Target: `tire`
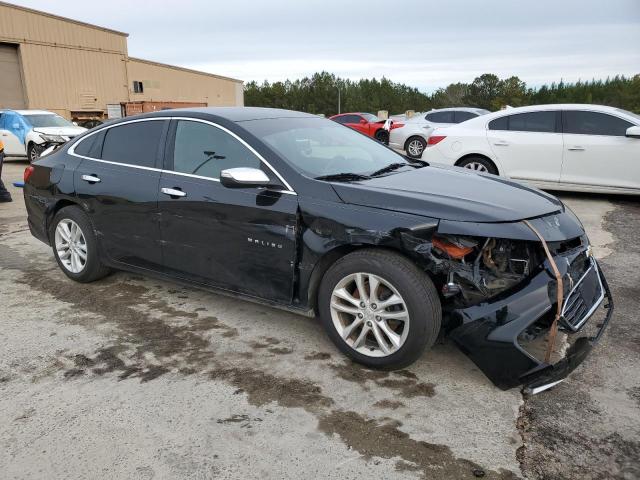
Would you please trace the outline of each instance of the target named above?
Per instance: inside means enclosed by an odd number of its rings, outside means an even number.
[[[61,270],[72,280],[82,283],[88,283],[99,279],[107,275],[111,271],[100,262],[97,239],[89,217],[77,206],[69,206],[62,209],[56,213],[53,220],[50,233],[50,239],[54,255]],[[71,248],[61,248],[61,245],[69,245],[64,233],[59,228],[68,232],[74,232],[73,224],[79,229],[80,235],[75,236],[76,240]],[[86,258],[82,264],[81,254],[84,252]],[[80,251],[76,258],[73,263],[74,253]],[[69,253],[65,259],[60,256]]]
[[[38,159],[43,150],[39,145],[33,143],[29,143],[27,150],[27,157],[29,161],[29,163],[32,163]]]
[[[375,132],[375,139],[382,143],[387,144],[388,144],[389,138],[389,132],[383,129],[379,129],[379,130]]]
[[[407,155],[412,158],[421,158],[424,151],[427,145],[425,139],[419,136],[411,136],[405,143],[404,148]]]
[[[477,172],[488,173],[498,175],[498,171],[494,163],[485,157],[479,156],[471,156],[464,159],[457,164],[458,166],[472,170]]]
[[[442,309],[436,290],[430,278],[410,261],[397,253],[383,250],[365,249],[344,256],[331,266],[324,276],[318,294],[318,307],[321,321],[331,340],[342,352],[355,361],[372,368],[389,369],[404,368],[418,359],[427,347],[431,347],[437,338],[441,325]],[[363,275],[365,288],[371,285],[372,279],[380,282],[376,295],[371,295],[358,305],[358,301],[362,298],[356,285],[358,275]],[[396,293],[403,303],[402,308],[397,301],[386,307],[375,305],[376,298],[381,305],[392,299]],[[386,330],[396,334],[397,343],[395,347],[384,332],[383,323]],[[379,334],[385,341],[388,351],[379,348]],[[349,300],[345,300],[344,292],[351,292]],[[347,313],[341,310],[346,307],[354,312]],[[366,325],[368,330],[361,341]],[[408,321],[399,321],[402,316]],[[389,290],[389,284],[395,291]],[[386,319],[380,316],[393,317]]]

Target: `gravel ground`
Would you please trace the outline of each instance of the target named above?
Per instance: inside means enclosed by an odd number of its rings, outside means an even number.
[[[640,204],[632,200],[597,196],[564,196],[586,225],[614,292],[617,312],[601,346],[564,384],[537,396],[525,399],[518,390],[499,391],[451,343],[439,344],[409,369],[392,373],[369,371],[350,363],[332,346],[316,320],[142,276],[119,272],[89,286],[72,283],[56,266],[50,248],[31,237],[26,226],[21,190],[12,188],[15,202],[0,205],[0,471],[3,478],[300,478],[353,478],[371,474],[381,478],[538,478],[640,478],[640,381],[638,332],[631,327],[638,309],[640,253],[637,240]],[[20,179],[25,162],[9,161],[2,172],[5,183]]]

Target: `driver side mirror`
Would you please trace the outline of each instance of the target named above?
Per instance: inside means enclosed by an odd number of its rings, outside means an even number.
[[[261,187],[265,187],[270,185],[271,181],[267,175],[261,170],[256,168],[240,167],[222,170],[220,173],[220,180],[222,185],[228,188],[238,188]]]
[[[640,139],[640,126],[631,126],[633,127],[629,127],[626,131],[626,137]]]
[[[362,117],[359,122],[359,123],[364,125],[365,124],[368,122],[364,119]]]

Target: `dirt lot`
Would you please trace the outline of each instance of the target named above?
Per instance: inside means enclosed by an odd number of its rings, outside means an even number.
[[[583,220],[614,292],[616,314],[599,349],[564,384],[537,396],[525,399],[518,390],[503,392],[495,388],[451,343],[440,344],[407,370],[391,373],[367,371],[349,362],[333,347],[315,320],[121,271],[91,285],[74,284],[59,271],[49,248],[29,235],[21,191],[12,187],[15,202],[0,205],[0,473],[1,478],[355,478],[366,474],[381,478],[619,478],[640,479],[640,334],[637,327],[640,292],[640,200],[598,196],[561,195]],[[4,182],[20,179],[25,162],[7,162],[3,174]]]

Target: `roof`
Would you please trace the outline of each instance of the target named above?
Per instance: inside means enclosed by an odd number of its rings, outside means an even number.
[[[302,112],[282,109],[255,107],[200,107],[196,108],[187,108],[164,110],[155,112],[145,115],[145,117],[154,116],[180,116],[180,114],[201,114],[216,116],[234,122],[239,122],[253,120],[284,118],[320,118],[319,116]]]
[[[143,63],[161,67],[164,68],[168,68],[176,70],[200,75],[204,75],[220,79],[232,81],[239,83],[243,83],[243,81],[238,79],[233,78],[196,70],[186,68],[158,62],[149,60],[132,57],[128,57],[128,60],[131,61]]]
[[[24,11],[30,13],[40,15],[59,20],[95,29],[127,37],[130,35],[127,33],[111,29],[80,21],[57,15],[21,6],[0,1],[0,6],[3,6],[15,9]]]
[[[446,107],[448,108],[432,109],[425,113],[439,112],[454,111],[463,111],[475,113],[482,112],[488,112],[488,110],[476,107]]]
[[[0,112],[14,112],[21,115],[34,115],[32,114],[46,115],[44,114],[57,115],[53,112],[44,110],[27,110],[21,109],[23,110],[11,109],[0,109]]]

